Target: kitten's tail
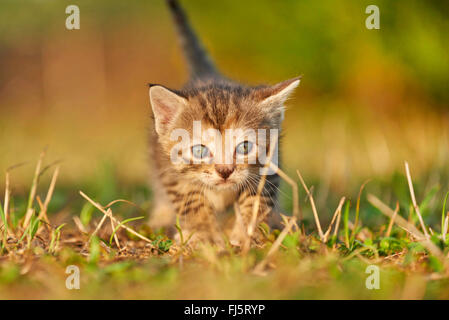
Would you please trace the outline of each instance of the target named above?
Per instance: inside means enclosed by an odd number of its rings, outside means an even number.
[[[200,42],[190,25],[187,17],[184,11],[179,4],[177,0],[166,0],[171,12],[176,25],[185,56],[189,66],[191,79],[198,79],[218,77],[219,73]]]

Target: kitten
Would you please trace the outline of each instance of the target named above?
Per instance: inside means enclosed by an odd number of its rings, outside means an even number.
[[[222,230],[216,216],[236,204],[238,207],[240,224],[246,230],[251,220],[253,204],[257,194],[257,187],[261,177],[261,169],[264,165],[259,158],[273,147],[270,137],[274,136],[273,132],[280,131],[284,112],[283,104],[289,95],[299,83],[299,78],[291,79],[272,86],[263,86],[251,87],[242,85],[227,79],[220,74],[211,61],[191,28],[183,11],[176,0],[167,0],[179,33],[185,56],[190,68],[190,79],[182,90],[173,90],[161,85],[151,84],[149,91],[154,123],[151,134],[151,153],[155,207],[149,222],[153,227],[173,226],[178,215],[184,239],[190,238],[189,244],[194,245],[200,241],[223,244]],[[266,175],[266,181],[262,192],[257,223],[269,220],[275,213],[277,205],[278,174]],[[232,244],[239,245],[241,240],[235,230],[230,236]],[[231,129],[238,133],[226,140],[226,133]],[[184,134],[188,137],[187,141],[179,142],[179,138]],[[261,132],[269,132],[263,140]]]

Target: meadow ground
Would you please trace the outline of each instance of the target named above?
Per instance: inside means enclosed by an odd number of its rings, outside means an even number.
[[[151,189],[144,183],[122,182],[111,165],[104,164],[91,181],[80,185],[64,179],[64,162],[49,160],[44,150],[36,160],[11,166],[6,172],[1,211],[0,298],[49,299],[326,299],[395,299],[448,298],[449,257],[448,219],[443,169],[440,176],[422,174],[419,182],[414,181],[409,168],[403,163],[403,173],[396,173],[387,178],[363,181],[351,194],[335,196],[338,189],[321,186],[316,188],[294,171],[289,172],[281,189],[286,214],[283,230],[270,230],[261,224],[265,238],[264,244],[238,247],[228,246],[223,250],[207,244],[192,251],[187,245],[177,245],[165,235],[164,230],[152,230],[144,223],[151,209]],[[66,284],[68,267],[73,265],[80,269],[80,289],[68,290]],[[20,170],[28,172],[30,184],[15,183],[14,178]],[[373,281],[371,265],[379,267],[379,290]],[[323,202],[319,194],[324,192],[328,194]],[[292,219],[291,211],[299,214]]]
[[[264,225],[265,239],[259,246],[227,247],[223,251],[208,245],[194,250],[174,244],[163,230],[151,230],[145,225],[154,199],[148,181],[148,127],[150,116],[147,82],[180,88],[188,76],[165,1],[79,0],[81,29],[68,31],[65,26],[67,1],[32,1],[2,0],[0,16],[0,299],[83,299],[219,298],[270,299],[336,298],[343,299],[449,299],[449,253],[447,193],[449,189],[449,78],[447,1],[377,1],[380,11],[380,29],[366,29],[368,1],[270,1],[182,1],[194,26],[220,69],[229,77],[248,84],[274,83],[303,74],[301,84],[286,105],[281,157],[285,174],[280,194],[285,217],[283,230],[268,230]],[[68,290],[65,283],[71,273],[69,265],[80,268],[80,290]],[[379,289],[367,289],[376,284],[372,265],[379,267]],[[314,203],[305,189],[297,172],[302,176]]]

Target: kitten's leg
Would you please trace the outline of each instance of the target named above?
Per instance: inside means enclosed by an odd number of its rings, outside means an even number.
[[[175,223],[175,219],[176,213],[170,203],[159,202],[153,206],[151,214],[149,221],[149,225],[151,229],[155,231],[163,228],[168,236],[174,235],[176,231],[174,227]]]
[[[260,196],[260,200],[255,227],[253,231],[252,240],[258,242],[263,239],[263,235],[258,227],[260,223],[264,222],[268,224],[272,221],[276,210],[277,212],[277,193],[279,181],[277,176],[269,176],[262,192]],[[258,197],[255,191],[256,187],[252,189],[247,189],[242,191],[239,197],[238,202],[239,211],[240,215],[239,219],[240,227],[236,224],[231,233],[230,240],[233,245],[240,245],[243,237],[242,232],[248,233],[248,227],[251,223],[253,215],[253,209],[255,201]]]
[[[172,198],[173,203],[179,215],[179,220],[184,242],[189,239],[188,245],[195,247],[194,246],[201,242],[211,242],[224,247],[224,242],[221,233],[214,215],[213,209],[205,198],[201,188],[197,188],[190,186],[190,190],[187,192],[181,192],[172,190],[169,194]],[[179,243],[181,241],[179,233],[178,233],[175,238]]]
[[[241,194],[238,200],[238,204],[240,216],[233,229],[230,236],[230,240],[231,244],[236,245],[240,245],[248,232],[248,228],[251,223],[253,214],[253,207],[257,196],[245,191],[241,193]],[[272,202],[267,196],[261,195],[260,200],[259,209],[257,213],[257,220],[253,231],[252,240],[258,242],[262,240],[263,236],[257,226],[262,222],[268,222],[268,218],[271,214],[272,209]],[[243,231],[246,234],[242,234]]]
[[[150,216],[149,223],[150,227],[154,229],[158,229],[163,227],[169,229],[168,232],[174,226],[176,213],[169,197],[166,191],[165,185],[159,180],[153,180],[154,200],[154,204]]]

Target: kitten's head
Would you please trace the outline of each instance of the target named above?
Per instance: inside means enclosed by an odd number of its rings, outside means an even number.
[[[228,82],[205,84],[182,91],[174,91],[159,85],[151,85],[149,94],[154,117],[154,127],[165,156],[171,161],[174,169],[194,183],[199,183],[208,187],[218,189],[233,187],[241,187],[258,180],[260,168],[264,165],[271,146],[275,143],[284,117],[284,102],[299,83],[299,77],[272,86],[244,87]]]

